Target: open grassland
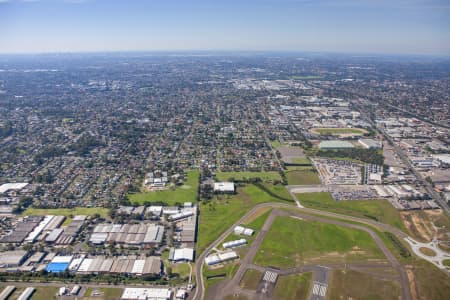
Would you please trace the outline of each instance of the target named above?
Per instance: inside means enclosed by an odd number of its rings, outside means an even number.
[[[271,211],[265,211],[265,212],[254,218],[251,222],[247,223],[244,222],[243,226],[247,228],[251,228],[255,231],[253,235],[251,236],[237,235],[233,233],[235,232],[232,233],[224,239],[224,242],[241,239],[244,238],[247,240],[247,245],[234,249],[239,252],[237,253],[241,256],[245,254],[248,249],[248,248],[252,243],[254,239],[264,224],[267,218]]]
[[[261,279],[263,274],[260,272],[256,270],[251,269],[247,269],[239,285],[243,288],[247,289],[256,290],[258,284]]]
[[[216,175],[217,180],[222,181],[239,181],[257,178],[261,179],[263,181],[272,181],[277,180],[281,181],[281,177],[279,173],[275,171],[267,171],[265,172],[217,172]]]
[[[359,135],[363,135],[368,132],[367,131],[363,129],[357,128],[315,128],[311,130],[314,134],[315,133],[322,135],[337,135],[346,134]]]
[[[184,185],[177,187],[170,188],[166,190],[158,191],[147,192],[137,193],[132,193],[127,195],[129,199],[132,204],[137,204],[141,205],[147,202],[164,202],[169,205],[173,205],[176,203],[192,202],[196,202],[197,198],[199,182],[199,178],[200,174],[199,171],[188,171],[186,180]]]
[[[376,299],[389,300],[387,299],[397,300],[401,296],[400,285],[398,282],[392,281],[381,280],[367,274],[351,270],[335,270],[332,274],[328,292],[328,299],[332,300],[336,299]]]
[[[309,291],[311,286],[312,278],[312,273],[304,273],[302,274],[297,274],[285,276],[280,276],[277,282],[274,290],[274,294],[276,299],[290,300],[304,300],[308,299]]]
[[[343,214],[358,217],[364,217],[394,226],[406,232],[405,228],[401,220],[399,212],[386,200],[368,200],[346,201],[336,201],[332,198],[330,193],[323,192],[319,193],[310,193],[296,194],[297,197],[301,204],[306,207]]]
[[[31,298],[31,300],[41,300],[58,299],[57,296],[59,289],[58,287],[43,287],[39,286],[41,287],[36,287],[36,291],[33,294]],[[11,298],[9,299],[13,299],[15,298]]]
[[[221,195],[211,201],[207,204],[202,203],[200,206],[198,241],[197,242],[197,256],[212,242],[217,239],[220,235],[240,218],[248,211],[257,204],[267,202],[271,202],[282,201],[266,192],[256,185],[251,184],[238,188],[238,193],[235,195]],[[272,192],[280,192],[282,196],[291,197],[283,186],[279,186],[280,190],[276,187],[269,187]]]
[[[419,295],[420,299],[434,300],[443,299],[447,299],[450,294],[450,277],[442,271],[433,265],[423,260],[419,259],[415,259],[414,264],[413,271],[415,280],[417,287],[417,291]]]
[[[250,184],[245,187],[245,192],[251,197],[260,199],[261,202],[267,202],[278,201],[278,200],[286,202],[293,202],[292,196],[289,194],[288,190],[284,186],[280,184],[276,185],[264,183],[257,183],[255,184]]]
[[[281,142],[278,140],[273,140],[275,141],[271,141],[271,146],[274,148],[278,148],[282,146]]]
[[[287,180],[289,185],[310,185],[321,184],[321,182],[317,172],[312,168],[310,167],[288,167],[286,172],[285,170],[285,172]]]
[[[98,213],[102,218],[108,218],[109,209],[97,207],[93,208],[81,207],[77,207],[75,208],[58,208],[54,209],[52,208],[50,209],[31,208],[26,209],[23,213],[23,215],[60,215],[64,216],[69,217],[77,215],[84,215],[93,216]]]
[[[278,217],[274,222],[264,240],[255,258],[255,263],[262,266],[272,266],[280,268],[287,268],[312,263],[365,261],[368,259],[384,259],[383,255],[371,237],[366,232],[335,225],[286,217]]]
[[[172,273],[174,273],[179,274],[180,278],[187,278],[189,277],[191,268],[190,267],[188,263],[175,263],[173,264],[172,265]]]

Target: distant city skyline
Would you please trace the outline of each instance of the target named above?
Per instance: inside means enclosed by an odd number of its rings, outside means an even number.
[[[204,50],[261,51],[295,51],[394,54],[450,55],[450,1],[446,0],[298,0],[229,0],[225,1],[209,0],[166,0],[162,1],[126,0],[0,0],[0,53],[92,52],[115,51],[181,51]]]

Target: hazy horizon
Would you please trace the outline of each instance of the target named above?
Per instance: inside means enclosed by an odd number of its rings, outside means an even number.
[[[394,2],[385,0],[341,0],[236,0],[224,1],[202,0],[184,1],[178,0],[156,1],[129,0],[0,0],[0,54],[78,53],[115,52],[178,52],[201,51],[264,52],[319,52],[357,54],[450,55],[450,2],[443,0],[399,0]]]

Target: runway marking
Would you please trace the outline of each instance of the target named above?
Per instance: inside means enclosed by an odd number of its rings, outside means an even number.
[[[263,278],[263,281],[274,283],[276,282],[278,275],[277,273],[270,271],[266,271]]]
[[[313,291],[313,295],[322,296],[320,297],[325,297],[327,289],[327,285],[323,283],[318,282],[314,282]]]

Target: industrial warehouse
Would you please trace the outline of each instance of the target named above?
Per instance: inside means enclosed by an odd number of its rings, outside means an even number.
[[[95,227],[91,236],[90,241],[92,244],[115,243],[129,245],[159,245],[162,241],[164,231],[164,227],[162,226],[149,223],[145,224],[127,224],[123,225],[117,224],[100,224]]]
[[[47,243],[57,245],[67,245],[72,243],[87,220],[87,216],[81,215],[74,216],[70,224],[63,229],[61,226],[66,218],[67,217],[61,216],[45,215],[47,216],[28,216],[17,222],[13,229],[7,234],[0,238],[0,243],[10,243],[14,244],[27,243],[33,243],[39,241],[44,241]]]

